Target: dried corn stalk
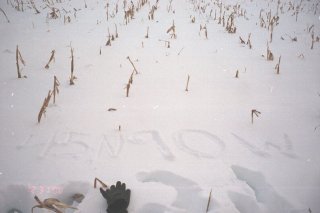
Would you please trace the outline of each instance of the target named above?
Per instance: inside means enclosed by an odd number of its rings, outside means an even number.
[[[107,184],[106,184],[99,179],[97,178],[95,178],[94,181],[94,188],[98,187],[97,186],[97,182],[99,182],[104,188],[108,188]]]
[[[211,200],[212,188],[211,191],[210,191],[207,205],[206,212],[207,213],[209,210]]]
[[[50,59],[49,60],[45,67],[47,69],[49,69],[49,64],[52,62],[50,61],[55,61],[55,56],[54,58],[55,50],[52,50]]]
[[[4,15],[8,23],[10,23],[10,22],[6,14],[2,8],[0,8],[0,10]]]
[[[246,43],[241,37],[240,35],[239,37],[241,44],[246,44]]]
[[[249,33],[247,43],[246,43],[249,47],[249,49],[252,49],[251,38],[251,33]]]
[[[206,24],[202,27],[202,25],[200,25],[200,29],[199,36],[202,30],[203,31],[204,31],[205,38],[208,39],[207,27]]]
[[[130,83],[129,81],[126,86],[126,97],[129,97]]]
[[[60,82],[58,80],[56,76],[54,76],[54,80],[53,93],[53,102],[55,105],[55,100],[56,94],[59,94],[59,88],[58,87],[60,86]]]
[[[234,22],[234,13],[231,13],[229,17],[228,18],[227,22],[226,29],[228,33],[236,33],[236,28]]]
[[[147,27],[147,35],[146,33],[145,38],[149,38],[149,33],[148,35],[149,31],[149,27]]]
[[[269,61],[273,61],[274,57],[272,52],[270,51],[269,46],[267,41],[267,60]]]
[[[188,92],[189,90],[188,89],[190,77],[190,75],[188,75],[186,86],[186,87],[185,91]]]
[[[252,109],[251,114],[251,120],[253,125],[253,120],[255,114],[256,117],[260,117],[258,116],[262,113],[256,110],[257,109]]]
[[[42,106],[38,115],[38,123],[40,123],[43,113],[45,116],[46,108],[47,108],[50,101],[52,94],[50,89],[46,98],[45,98]]]
[[[191,19],[191,23],[195,23],[195,16],[192,16]]]
[[[177,37],[175,29],[175,25],[173,20],[173,23],[171,27],[167,30],[167,33],[170,33],[171,32],[170,36],[171,35],[172,36],[170,37],[176,39]]]
[[[158,40],[164,42],[165,46],[165,47],[170,48],[170,41],[166,40],[162,40],[160,39]]]
[[[280,65],[281,57],[280,55],[279,60],[275,67],[276,71],[276,74],[280,74]]]
[[[236,73],[235,78],[239,78],[239,71],[237,69]]]
[[[127,58],[133,67],[134,69],[134,71],[137,75],[138,73],[138,72],[136,68],[131,60],[129,56],[127,56]]]
[[[22,78],[21,72],[20,68],[19,61],[25,66],[25,61],[23,59],[18,47],[18,44],[16,47],[16,64],[17,68],[18,78]],[[25,76],[24,76],[25,78],[27,77]]]
[[[71,46],[71,75],[69,81],[70,79],[70,85],[74,85],[74,80],[77,79],[76,76],[74,76],[73,72],[74,74],[74,60],[73,49]]]
[[[117,25],[115,23],[115,29],[116,33],[115,31],[115,37],[118,38],[119,36],[118,37]]]
[[[108,27],[108,40],[106,44],[106,46],[111,46],[111,37],[110,32]]]

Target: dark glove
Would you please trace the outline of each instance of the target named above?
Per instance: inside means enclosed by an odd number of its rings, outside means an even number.
[[[120,184],[122,183],[119,181],[115,184],[117,185],[112,185],[110,188],[105,191],[101,188],[100,187],[100,191],[103,196],[107,201],[108,205],[107,212],[110,213],[127,213],[127,207],[129,206],[131,190],[127,189],[125,183]]]

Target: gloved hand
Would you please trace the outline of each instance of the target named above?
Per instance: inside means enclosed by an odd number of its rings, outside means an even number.
[[[103,190],[103,188],[100,188],[100,191],[103,196],[107,201],[108,205],[107,212],[110,213],[127,213],[127,207],[129,206],[131,190],[127,189],[125,183],[121,183],[119,180],[116,184],[116,186],[114,185],[111,186],[110,189],[106,189],[106,191]]]

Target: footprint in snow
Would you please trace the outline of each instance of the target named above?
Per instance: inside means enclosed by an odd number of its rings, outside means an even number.
[[[230,199],[238,210],[239,212],[244,213],[265,213],[269,212],[278,213],[298,213],[307,212],[304,210],[298,210],[294,208],[292,204],[283,197],[277,193],[275,189],[267,182],[263,174],[259,172],[250,170],[246,168],[235,165],[231,166],[231,167],[237,179],[244,182],[253,192],[254,196],[251,196],[231,191],[228,194]]]
[[[191,180],[184,177],[178,175],[169,171],[165,171],[159,170],[160,171],[145,172],[141,172],[137,174],[137,179],[141,182],[145,183],[154,182],[160,183],[174,188],[177,193],[176,200],[174,200],[171,207],[167,207],[160,204],[149,203],[144,206],[140,209],[139,213],[144,213],[151,212],[150,209],[157,209],[156,213],[175,212],[180,212],[197,213],[206,211],[207,201],[208,198],[202,197],[201,195],[203,191],[199,186],[199,185]],[[216,201],[211,200],[212,203],[216,203],[218,205]]]

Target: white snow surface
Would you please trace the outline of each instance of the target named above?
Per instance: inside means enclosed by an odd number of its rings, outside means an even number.
[[[110,186],[120,180],[132,191],[128,211],[132,213],[206,212],[209,194],[212,189],[208,213],[298,213],[320,212],[320,44],[316,39],[320,34],[320,7],[317,0],[280,0],[278,25],[274,26],[272,43],[267,29],[260,26],[260,9],[265,22],[269,10],[273,17],[277,11],[277,0],[172,0],[160,0],[154,13],[154,21],[147,17],[156,0],[150,0],[134,14],[134,19],[125,24],[123,0],[60,0],[36,1],[24,0],[23,11],[16,10],[17,1],[3,1],[0,5],[10,22],[0,13],[0,212],[31,212],[31,208],[38,203],[32,198],[36,195],[42,200],[51,197],[79,208],[75,210],[68,209],[64,212],[91,213],[106,212],[107,203],[93,183],[96,177]],[[58,78],[60,85],[55,105],[51,100],[39,124],[37,118],[44,99],[52,88],[54,75]],[[225,24],[235,5],[239,6],[235,15],[236,33],[230,33],[218,22],[220,2],[225,16]],[[16,59],[16,48],[17,44],[26,65],[19,64],[24,78],[17,78]],[[71,46],[74,50],[74,74],[77,78],[74,85],[69,84],[71,61]],[[134,75],[128,98],[125,89],[133,70],[128,55],[139,73]],[[115,36],[115,23],[119,37],[111,41],[111,46],[106,46],[108,31]],[[274,56],[274,61],[266,61],[267,41]],[[250,32],[252,48],[240,43],[239,35],[246,41]],[[74,202],[72,197],[76,192],[85,195],[81,203]],[[167,31],[174,22],[177,37],[173,39]],[[50,18],[50,6],[59,10],[57,19]],[[52,50],[55,50],[55,60],[45,69]],[[251,122],[251,112],[253,108],[262,113]],[[281,55],[280,73],[276,74],[275,67]],[[206,25],[208,39],[199,28]],[[34,3],[40,13],[36,14],[30,3]],[[34,213],[51,211],[37,208]],[[188,74],[191,80],[185,92]],[[315,43],[311,50],[313,30]],[[70,22],[65,23],[64,18],[70,16]],[[134,0],[136,9],[140,1]],[[234,78],[238,69],[240,77]],[[164,41],[170,41],[169,49]],[[132,4],[128,1],[125,10]],[[296,22],[295,11],[299,11]],[[145,38],[149,26],[149,37]],[[108,111],[111,107],[117,111]]]

